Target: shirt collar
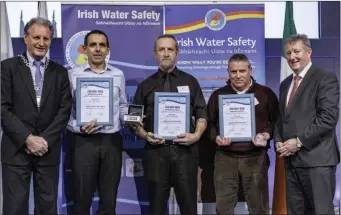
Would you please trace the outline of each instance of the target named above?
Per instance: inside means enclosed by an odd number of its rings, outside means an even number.
[[[178,77],[179,73],[177,67],[176,67],[168,74],[173,75],[176,77]],[[166,74],[166,73],[159,68],[158,71],[158,77],[161,79],[163,79]]]
[[[88,62],[87,60],[86,63],[84,65],[83,71],[86,72],[90,71],[94,72]],[[112,69],[110,65],[106,63],[105,66],[104,70],[99,73],[99,74],[103,73],[107,71],[111,71]]]
[[[311,60],[302,71],[298,74],[301,78],[301,80],[302,80],[312,65],[312,64]],[[296,75],[295,72],[293,75],[293,80]]]
[[[250,84],[248,88],[242,91],[239,91],[233,87],[230,80],[229,79],[226,83],[230,86],[231,86],[232,90],[238,94],[242,94],[247,92],[255,85],[253,84],[257,82],[255,80],[251,75],[250,79],[251,77],[250,82]]]
[[[31,65],[33,65],[33,63],[35,60],[28,51],[26,51],[26,55],[29,63]],[[47,57],[45,56],[40,60],[44,65],[46,62]]]

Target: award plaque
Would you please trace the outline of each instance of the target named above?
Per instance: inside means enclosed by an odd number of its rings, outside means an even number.
[[[86,124],[92,120],[97,120],[97,125],[109,126],[113,124],[113,77],[108,78],[84,77],[77,77],[76,80],[77,85],[76,90],[76,110],[77,126],[81,126]]]
[[[231,138],[231,141],[234,142],[251,141],[255,134],[255,117],[254,94],[234,94],[230,95],[219,95],[219,115],[220,137],[227,137]]]
[[[166,140],[171,140],[176,139],[177,135],[181,133],[189,133],[190,129],[190,119],[191,121],[190,112],[190,97],[189,93],[177,93],[155,92],[154,111],[154,134],[157,136]]]

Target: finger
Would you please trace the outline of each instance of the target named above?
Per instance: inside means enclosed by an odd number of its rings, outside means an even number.
[[[151,132],[147,132],[147,136],[150,136],[148,137],[153,138],[154,136],[155,135]]]
[[[290,155],[290,153],[286,152],[284,153],[283,153],[279,156],[281,157],[285,157]]]
[[[290,153],[290,151],[286,149],[282,151],[279,153],[286,154]]]
[[[153,144],[157,144],[157,143],[159,140],[154,139],[150,137],[149,138],[148,136],[147,141]]]
[[[218,139],[217,137],[216,142],[216,143],[220,145],[224,143],[223,142],[220,138]]]
[[[284,156],[286,156],[291,152],[287,150],[284,151],[283,150],[280,154]]]
[[[31,152],[27,149],[25,149],[25,150],[27,154],[31,154]]]
[[[224,143],[222,141],[221,143],[217,143],[219,147],[220,146],[224,146]]]
[[[90,121],[89,122],[90,125],[94,125],[98,122],[96,121],[98,120],[94,119]]]
[[[180,143],[185,141],[185,138],[177,138],[173,140],[173,142]]]
[[[255,141],[257,140],[252,140],[252,141],[255,146],[259,146],[260,145],[259,142]]]
[[[38,156],[37,152],[31,152],[30,151],[31,155]]]
[[[38,153],[45,154],[47,152],[47,148],[43,146],[44,147],[42,147],[38,150],[37,151]]]
[[[90,122],[89,122],[86,124],[82,126],[83,130],[87,130],[92,124],[91,120]]]
[[[223,141],[224,139],[223,143],[224,141],[224,145],[229,145],[229,138],[228,137],[224,137]]]
[[[286,155],[287,154],[284,153],[280,154],[280,157],[285,157]]]
[[[36,156],[42,156],[43,154],[43,152],[39,150],[35,151],[33,154]]]
[[[158,140],[157,139],[156,144],[161,145],[159,144],[164,144],[165,140]]]
[[[43,147],[42,147],[40,151],[40,152],[44,154],[49,150],[47,148]]]
[[[277,149],[277,151],[283,150],[287,147],[283,146],[279,146]]]
[[[37,153],[38,151],[39,150],[35,147],[28,147],[29,151],[33,154]]]
[[[184,133],[180,133],[182,134],[178,134],[177,137],[180,138],[185,138],[186,136],[186,134]]]
[[[184,144],[188,143],[189,140],[186,138],[178,138],[173,141],[180,144]]]
[[[86,125],[88,125],[87,129],[92,128],[96,126],[97,120],[92,120]]]
[[[40,150],[46,152],[48,151],[48,146],[47,142],[41,141],[40,144]]]
[[[288,151],[284,148],[281,148],[276,151],[279,153],[284,153]]]
[[[223,143],[223,139],[219,136],[216,137],[216,142],[219,142],[221,145]]]
[[[99,125],[101,126],[97,126],[91,129],[90,128],[89,134],[91,134],[102,128],[104,126]]]
[[[48,144],[46,140],[45,139],[41,137],[41,142],[46,146],[44,147],[48,148]]]

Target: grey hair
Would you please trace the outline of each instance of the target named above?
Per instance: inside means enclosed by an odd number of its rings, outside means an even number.
[[[40,17],[34,17],[36,18],[32,18],[29,22],[27,22],[24,28],[24,33],[25,35],[29,35],[29,29],[35,24],[37,24],[42,25],[50,30],[51,34],[51,40],[53,37],[54,33],[54,29],[52,23],[47,19]]]
[[[292,43],[295,43],[299,41],[302,41],[304,45],[306,50],[310,50],[311,48],[311,43],[307,35],[303,34],[296,34],[294,35],[290,35],[285,41],[285,45]]]
[[[158,36],[154,44],[154,52],[158,51],[156,50],[157,48],[157,43],[159,39],[165,38],[169,38],[174,40],[175,42],[175,47],[176,51],[179,51],[179,46],[176,39],[173,35],[169,34],[165,34]]]

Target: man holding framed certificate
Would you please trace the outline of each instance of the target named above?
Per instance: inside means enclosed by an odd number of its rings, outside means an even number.
[[[217,149],[215,157],[215,170],[214,168],[217,209],[218,214],[234,214],[234,209],[238,201],[238,190],[241,184],[243,188],[245,198],[248,208],[250,214],[269,214],[268,189],[268,175],[269,159],[267,153],[270,141],[272,137],[275,123],[278,105],[278,101],[274,92],[269,88],[261,85],[256,82],[251,75],[252,69],[251,65],[247,57],[243,54],[235,54],[229,59],[228,66],[229,80],[225,86],[213,92],[207,105],[208,129],[211,139],[215,141],[217,145]]]
[[[119,182],[121,177],[122,157],[122,138],[119,131],[125,115],[128,110],[127,101],[125,91],[125,78],[122,71],[107,64],[105,60],[109,52],[109,43],[107,35],[103,32],[99,30],[93,30],[86,35],[84,39],[84,49],[88,59],[85,64],[71,70],[69,73],[72,88],[74,104],[70,120],[68,126],[67,138],[68,144],[74,146],[69,155],[72,160],[72,167],[74,182],[75,201],[74,210],[74,214],[89,214],[93,195],[93,194],[99,184],[98,190],[100,201],[98,212],[108,214],[115,214],[116,201]]]
[[[177,201],[180,207],[181,214],[197,214],[197,189],[198,149],[196,143],[199,139],[206,128],[205,100],[198,82],[194,77],[180,70],[176,66],[176,61],[179,51],[176,39],[171,35],[162,35],[157,38],[154,47],[154,54],[159,63],[159,70],[151,76],[138,85],[134,99],[134,104],[144,106],[144,116],[145,114],[144,126],[135,127],[135,131],[138,136],[147,140],[149,144],[145,146],[146,154],[145,159],[148,181],[148,192],[150,207],[149,214],[157,215],[166,213],[167,207],[167,203],[170,193],[170,188],[174,187]],[[194,116],[195,120],[191,120]]]

